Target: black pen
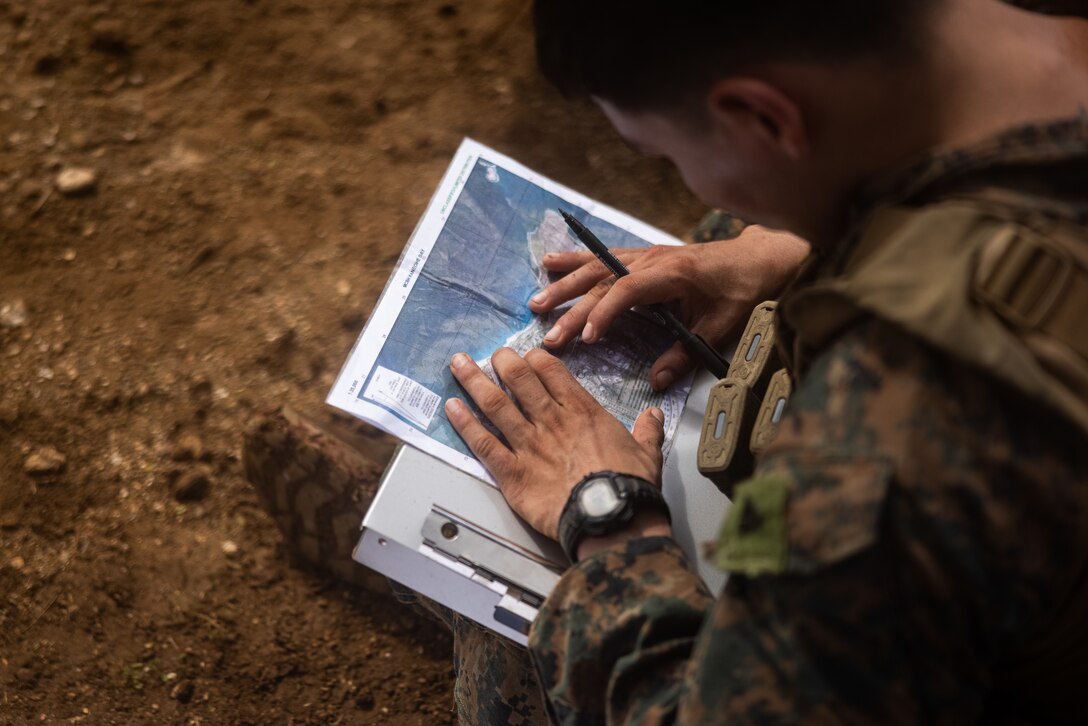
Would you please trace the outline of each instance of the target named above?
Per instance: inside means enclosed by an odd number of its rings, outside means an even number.
[[[718,379],[724,379],[728,373],[729,365],[723,357],[701,337],[693,333],[662,304],[658,303],[647,306],[648,311],[681,342],[687,351]],[[567,224],[581,242],[618,278],[628,275],[629,271],[587,227],[570,214],[562,210],[558,210]]]

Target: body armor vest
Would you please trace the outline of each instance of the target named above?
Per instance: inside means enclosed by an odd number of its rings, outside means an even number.
[[[1016,213],[1013,209],[982,201],[950,201],[921,208],[885,207],[871,215],[857,242],[836,273],[822,276],[783,299],[780,314],[793,374],[803,373],[807,352],[822,349],[840,331],[864,314],[890,321],[938,349],[978,368],[1056,411],[1088,436],[1088,269],[1088,229],[1072,222]]]

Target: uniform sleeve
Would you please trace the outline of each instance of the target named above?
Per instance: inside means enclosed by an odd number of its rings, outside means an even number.
[[[563,576],[542,607],[531,632],[529,645],[555,721],[564,724],[603,724],[605,711],[619,702],[625,707],[636,698],[648,698],[651,703],[675,703],[683,692],[683,673],[699,630],[714,600],[676,543],[669,538],[657,537],[629,541],[625,546],[606,549],[578,563]],[[610,684],[620,682],[614,690]]]
[[[738,488],[717,545],[717,563],[732,574],[723,593],[713,602],[674,541],[658,538],[638,540],[595,554],[566,573],[544,605],[530,635],[530,646],[547,696],[560,723],[960,723],[977,721],[993,703],[999,659],[1058,610],[1072,578],[1054,568],[1072,550],[1085,551],[1077,518],[1086,515],[1084,498],[1071,495],[1079,476],[1060,452],[1072,442],[1054,440],[1054,430],[1008,411],[1018,404],[972,371],[957,366],[887,325],[861,324],[818,360],[798,389],[778,437],[757,468],[755,477]]]

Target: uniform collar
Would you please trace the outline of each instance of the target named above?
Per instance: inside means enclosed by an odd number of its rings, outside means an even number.
[[[1088,225],[1088,195],[1084,190],[1084,177],[1080,176],[1068,190],[1069,181],[1050,177],[1053,165],[1079,160],[1088,165],[1088,112],[1074,117],[1016,127],[974,144],[933,149],[864,183],[852,197],[847,216],[847,232],[836,246],[823,252],[815,251],[798,283],[819,275],[819,271],[837,270],[850,255],[867,218],[878,207],[894,205],[920,205],[956,196],[968,196],[986,189],[1005,188],[1014,191],[1020,187],[1041,207],[1059,207],[1054,215],[1081,219]],[[1071,198],[1061,203],[1062,196]]]
[[[1015,172],[1018,168],[1021,175],[1036,173],[1039,167],[1088,155],[1088,112],[1083,112],[1078,116],[1050,122],[1038,123],[1017,127],[970,145],[935,149],[863,185],[855,195],[851,206],[853,218],[861,218],[878,205],[921,203],[956,189],[958,185],[980,175],[1000,169]]]

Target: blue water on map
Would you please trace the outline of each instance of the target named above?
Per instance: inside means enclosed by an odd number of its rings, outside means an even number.
[[[540,226],[546,211],[562,208],[580,218],[608,247],[644,247],[649,243],[592,215],[493,163],[481,158],[470,174],[375,363],[410,378],[441,396],[442,403],[426,432],[435,439],[467,455],[469,451],[444,416],[443,404],[450,397],[466,398],[447,368],[453,353],[464,352],[477,360],[486,358],[532,320],[527,300],[539,290],[539,273],[529,249],[529,234]],[[369,378],[359,390],[365,391]]]

